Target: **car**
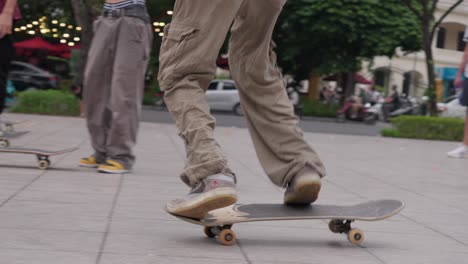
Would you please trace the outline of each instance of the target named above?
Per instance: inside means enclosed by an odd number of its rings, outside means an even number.
[[[11,80],[17,92],[36,89],[58,89],[58,81],[57,76],[47,71],[28,63],[17,61],[12,61],[9,76],[9,80]]]
[[[447,103],[437,103],[438,112],[440,113],[440,116],[445,117],[453,117],[462,118],[464,119],[466,115],[467,108],[463,106],[460,104],[458,96],[454,96],[456,97],[450,99]]]
[[[206,97],[211,110],[220,111],[228,111],[232,112],[236,115],[243,116],[243,111],[240,104],[239,92],[238,91],[235,82],[232,80],[214,80],[210,84],[206,93]]]

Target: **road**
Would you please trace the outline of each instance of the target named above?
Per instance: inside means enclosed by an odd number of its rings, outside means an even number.
[[[304,117],[299,126],[306,132],[347,135],[370,136],[379,136],[382,129],[390,125],[383,123],[378,123],[375,125],[369,125],[358,122],[353,122],[337,123],[334,119],[326,118],[320,118]],[[246,127],[246,123],[243,117],[236,116],[229,113],[216,112],[214,115],[217,121],[217,126],[226,127],[233,127],[244,128]],[[167,111],[147,109],[143,109],[142,117],[142,121],[153,123],[167,123],[171,124],[174,123],[170,115]]]

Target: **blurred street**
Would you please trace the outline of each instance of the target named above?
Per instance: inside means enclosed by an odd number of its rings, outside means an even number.
[[[375,125],[369,125],[362,122],[352,121],[348,121],[343,123],[339,123],[333,118],[304,117],[300,122],[300,127],[306,132],[347,135],[368,136],[379,136],[382,129],[391,126],[386,123],[378,123]],[[246,124],[243,117],[234,115],[228,112],[212,112],[217,121],[217,126],[222,127],[246,128]],[[172,120],[169,112],[161,110],[153,110],[150,108],[145,108],[142,113],[142,121],[144,122],[173,124],[173,120]]]

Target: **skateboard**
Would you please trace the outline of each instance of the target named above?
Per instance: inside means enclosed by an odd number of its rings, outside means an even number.
[[[8,140],[18,138],[29,133],[29,131],[22,131],[20,132],[12,132],[6,133],[0,132],[0,148],[8,148],[10,145],[10,141]]]
[[[359,245],[364,241],[364,232],[357,228],[352,228],[351,225],[355,220],[366,221],[376,221],[388,218],[400,212],[405,206],[403,202],[396,200],[376,200],[349,206],[327,205],[322,205],[316,204],[308,206],[287,206],[283,204],[238,204],[212,211],[206,218],[200,219],[195,219],[174,215],[176,217],[187,222],[198,225],[203,226],[205,234],[210,238],[216,238],[220,244],[228,246],[236,243],[236,236],[232,229],[233,224],[248,222],[263,221],[294,220],[330,220],[328,226],[331,232],[336,233],[346,234],[348,239],[352,244]]]
[[[72,152],[78,149],[76,146],[75,148],[71,148],[58,151],[51,151],[38,149],[18,148],[0,148],[0,153],[8,153],[23,154],[27,154],[36,155],[38,161],[37,165],[39,169],[45,170],[49,168],[51,163],[49,159],[50,156],[54,156],[61,155],[67,153]]]

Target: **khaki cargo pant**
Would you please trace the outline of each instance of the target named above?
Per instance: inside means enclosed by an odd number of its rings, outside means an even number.
[[[87,122],[92,144],[95,151],[95,157],[99,160],[111,159],[122,163],[124,167],[128,169],[132,168],[135,158],[131,150],[136,143],[140,118],[145,76],[153,37],[153,33],[150,25],[139,18],[129,17],[114,18],[110,17],[100,17],[94,24],[95,33],[89,54],[85,72],[84,89],[84,99],[86,107]]]
[[[274,184],[285,187],[292,177],[307,165],[315,169],[321,176],[325,176],[325,169],[317,154],[304,140],[302,132],[297,125],[298,121],[294,114],[293,106],[288,98],[282,77],[276,63],[276,58],[271,42],[272,33],[277,19],[286,0],[176,0],[172,23],[165,28],[165,35],[161,49],[159,78],[160,84],[165,93],[165,101],[174,118],[180,134],[186,145],[186,165],[181,177],[184,182],[192,186],[202,179],[210,175],[222,172],[231,172],[219,144],[214,138],[215,119],[211,115],[205,96],[205,92],[215,73],[216,68],[215,63],[220,49],[230,28],[231,36],[229,46],[229,62],[232,75],[238,85],[241,102],[256,151],[262,166]]]

